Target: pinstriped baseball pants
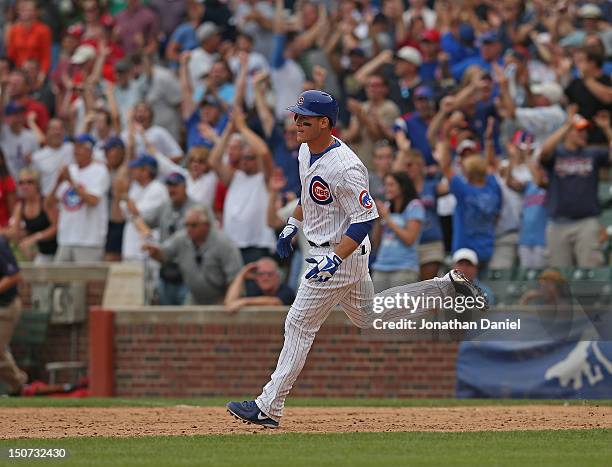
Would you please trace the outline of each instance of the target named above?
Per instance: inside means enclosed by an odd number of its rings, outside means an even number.
[[[284,344],[278,360],[276,368],[261,394],[256,400],[258,407],[267,415],[277,420],[282,416],[285,400],[303,367],[316,334],[335,306],[339,304],[350,320],[360,328],[370,328],[375,318],[390,320],[408,316],[407,309],[387,310],[380,315],[373,312],[374,288],[368,270],[368,254],[362,255],[359,247],[350,257],[345,260],[331,279],[325,283],[302,280],[294,302],[289,311],[285,323]],[[436,297],[454,296],[454,289],[449,278],[445,276],[389,289],[377,294],[377,297],[404,294],[411,296],[422,295]],[[310,251],[312,256],[326,255],[331,252],[331,248],[314,248]],[[423,313],[429,310],[417,309],[412,313]]]

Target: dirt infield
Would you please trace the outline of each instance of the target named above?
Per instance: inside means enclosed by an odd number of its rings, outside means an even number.
[[[251,425],[245,425],[230,417],[223,408],[186,406],[147,408],[1,408],[0,439],[110,436],[115,437],[164,435],[199,435],[210,434],[281,433],[293,432],[310,433],[426,431],[460,432],[465,431],[483,431],[612,428],[612,407],[582,406],[494,406],[431,408],[363,408],[318,408],[314,407],[288,408],[280,430],[268,430]]]

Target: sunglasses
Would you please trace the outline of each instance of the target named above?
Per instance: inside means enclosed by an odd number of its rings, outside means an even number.
[[[257,276],[266,276],[270,277],[274,275],[274,272],[263,271],[261,272],[257,272]]]
[[[194,258],[197,265],[197,266],[201,266],[202,262],[202,256],[199,252],[198,254],[196,254],[195,258]]]
[[[24,185],[28,184],[29,185],[34,185],[36,183],[35,180],[27,179],[22,179],[24,180],[19,180],[18,184]]]
[[[242,155],[241,160],[248,161],[252,161],[256,160],[256,156],[243,156]]]
[[[186,228],[197,228],[199,226],[205,224],[202,222],[194,222],[190,223],[186,223],[184,224]]]

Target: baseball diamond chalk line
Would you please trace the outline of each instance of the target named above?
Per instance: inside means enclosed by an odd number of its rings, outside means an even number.
[[[407,432],[416,431],[449,432],[572,429],[612,429],[612,407],[584,406],[498,406],[421,408],[361,407],[288,407],[280,430],[270,430],[252,425],[229,423],[224,407],[202,407],[181,405],[172,407],[71,408],[2,408],[3,421],[0,425],[0,439],[18,439],[22,438],[53,439],[68,437],[129,437],[136,436],[234,434],[387,432]]]

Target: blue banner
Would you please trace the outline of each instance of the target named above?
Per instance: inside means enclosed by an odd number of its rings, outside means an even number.
[[[612,341],[583,341],[549,343],[540,341],[504,342],[497,341],[461,342],[457,360],[457,398],[502,398],[595,399],[612,398]]]

